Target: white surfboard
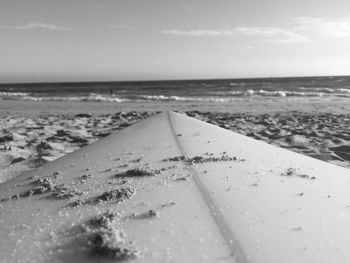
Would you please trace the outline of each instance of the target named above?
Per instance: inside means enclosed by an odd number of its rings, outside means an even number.
[[[349,170],[264,143],[177,113],[163,113],[143,121],[46,165],[39,170],[21,176],[0,185],[0,262],[114,262],[120,260],[135,262],[296,262],[350,262],[350,174]]]

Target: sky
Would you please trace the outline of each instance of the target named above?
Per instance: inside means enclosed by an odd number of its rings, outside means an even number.
[[[15,82],[91,81],[153,80],[176,79],[242,78],[299,76],[350,75],[350,1],[346,0],[170,0],[0,0],[0,83]]]

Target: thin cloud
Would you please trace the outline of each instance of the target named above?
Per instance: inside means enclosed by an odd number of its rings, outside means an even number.
[[[244,37],[258,38],[262,40],[260,41],[271,43],[298,43],[305,42],[309,41],[308,38],[295,32],[279,28],[269,27],[238,27],[232,30],[204,30],[204,29],[184,31],[178,30],[163,30],[162,33],[176,36],[199,37],[233,37],[231,38]]]
[[[275,27],[238,27],[234,30],[240,34],[248,36],[254,36],[273,37],[279,36],[281,35],[290,36],[294,35],[294,33],[290,31],[283,29]]]
[[[300,43],[309,42],[310,40],[308,37],[295,31],[276,27],[239,27],[235,29],[239,34],[240,36],[251,37],[261,38],[262,42],[274,44],[279,44]]]
[[[122,25],[109,25],[106,27],[113,29],[124,29],[131,30],[135,30],[139,29],[139,27],[134,25],[126,25],[120,24]]]
[[[6,29],[25,30],[30,30],[39,29],[53,31],[73,31],[73,28],[69,27],[62,26],[49,23],[33,22],[23,25],[9,26],[0,26],[0,29]]]
[[[237,36],[235,31],[229,30],[209,30],[199,29],[197,30],[182,31],[180,30],[163,30],[162,32],[163,34],[167,34],[179,36],[189,36],[193,37],[212,36],[218,36],[233,37]]]
[[[232,29],[221,29],[217,30],[211,29],[181,30],[164,30],[160,33],[176,36],[193,37],[212,37],[251,38],[257,39],[260,42],[274,44],[293,44],[311,42],[326,39],[350,38],[350,18],[330,19],[301,17],[293,20],[289,27],[281,28],[283,27],[236,27]]]
[[[329,19],[317,18],[302,17],[294,19],[297,25],[293,30],[315,37],[328,39],[345,38],[350,37],[350,18]]]

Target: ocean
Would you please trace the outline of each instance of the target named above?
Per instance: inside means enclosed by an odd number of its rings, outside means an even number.
[[[350,98],[350,76],[331,76],[328,77],[273,78],[247,79],[191,80],[163,81],[112,82],[92,82],[86,83],[82,82],[68,83],[40,83],[18,84],[0,84],[0,100],[50,101],[88,101],[117,103],[128,102],[163,101],[202,102],[226,102],[249,99],[300,99],[304,98],[316,100],[335,100],[341,98]]]

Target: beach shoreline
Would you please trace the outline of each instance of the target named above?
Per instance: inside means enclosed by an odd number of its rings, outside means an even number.
[[[255,114],[264,113],[295,112],[322,113],[345,114],[350,112],[350,98],[341,98],[329,100],[322,99],[298,98],[255,98],[246,99],[238,99],[235,101],[218,103],[216,102],[194,102],[172,101],[125,102],[116,103],[110,102],[67,101],[32,101],[10,100],[0,100],[0,117],[8,116],[21,117],[36,117],[44,115],[79,114],[79,113],[100,114],[112,114],[118,112],[128,112],[133,111],[140,112],[177,111],[181,112],[194,110],[201,111],[239,113],[251,113]]]

